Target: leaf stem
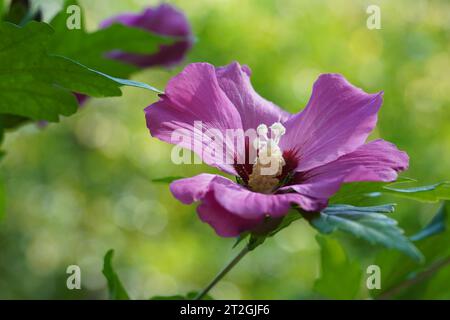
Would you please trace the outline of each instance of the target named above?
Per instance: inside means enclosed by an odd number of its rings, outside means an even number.
[[[200,292],[195,298],[194,300],[200,300],[205,297],[210,290],[232,269],[250,250],[248,245],[246,245],[235,258],[228,263],[223,270],[218,273],[213,280],[209,283],[207,287]]]

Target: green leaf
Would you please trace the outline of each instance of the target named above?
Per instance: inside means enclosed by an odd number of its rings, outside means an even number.
[[[441,182],[431,185],[421,186],[417,187],[405,188],[400,188],[388,185],[383,188],[384,193],[392,194],[398,196],[423,202],[437,202],[443,200],[450,200],[450,182]]]
[[[381,196],[382,187],[388,184],[384,182],[354,182],[350,183],[343,184],[337,193],[330,198],[329,203],[334,204],[344,203],[357,205],[362,202],[368,198],[372,198]]]
[[[156,178],[151,180],[152,182],[159,183],[171,183],[176,180],[183,179],[186,177],[178,176],[168,176],[166,177]]]
[[[403,233],[403,230],[398,227],[396,221],[383,214],[395,211],[393,205],[386,205],[370,207],[357,207],[349,205],[331,205],[318,214],[319,215],[309,220],[310,224],[321,232],[327,234],[336,230],[340,230],[366,240],[370,243],[382,245],[388,248],[396,249],[406,254],[417,261],[422,261],[423,257],[422,255]]]
[[[20,116],[10,115],[4,114],[0,114],[0,128],[5,129],[10,129],[15,128],[28,120],[27,118]]]
[[[13,114],[28,117],[38,120],[58,121],[58,115],[70,115],[76,111],[78,105],[74,96],[69,90],[94,95],[120,95],[121,93],[116,83],[99,75],[80,65],[62,57],[51,56],[46,53],[45,45],[52,33],[52,29],[45,23],[32,22],[23,28],[7,23],[0,23],[0,113]]]
[[[112,266],[112,259],[114,254],[114,250],[110,249],[106,254],[104,258],[104,263],[102,272],[105,277],[107,281],[109,294],[109,298],[112,300],[130,300],[129,296],[123,286],[117,274],[114,270]]]
[[[8,129],[12,129],[17,127],[22,124],[29,121],[29,119],[21,116],[10,115],[6,114],[0,114],[0,144],[3,142],[4,134]],[[4,152],[0,150],[0,161],[4,155]]]
[[[95,72],[114,81],[119,84],[134,87],[145,89],[155,92],[159,94],[163,94],[164,92],[152,86],[148,85],[148,84],[133,80],[123,79],[115,77],[110,76],[104,73],[94,70],[91,69],[91,71]]]
[[[70,0],[66,2],[63,9],[51,22],[52,27],[56,30],[56,34],[51,40],[49,44],[50,53],[64,56],[75,60],[93,69],[118,77],[124,78],[129,76],[133,72],[138,71],[137,67],[120,61],[108,58],[105,53],[117,50],[133,53],[144,54],[150,54],[156,52],[161,44],[170,44],[174,39],[154,34],[140,28],[131,27],[120,24],[114,24],[106,28],[90,33],[86,32],[84,26],[79,30],[68,30],[66,23],[67,16],[66,11],[67,6],[75,4],[78,5],[77,1]],[[81,22],[85,20],[83,12]]]
[[[0,23],[0,113],[17,115],[38,120],[58,121],[59,115],[67,116],[77,111],[78,104],[72,92],[77,92],[93,96],[121,96],[120,85],[127,85],[143,87],[153,90],[157,90],[148,85],[112,77],[91,69],[64,57],[47,54],[46,46],[53,33],[52,29],[48,24],[37,22],[31,22],[24,27],[20,27],[7,23]]]
[[[416,182],[415,180],[407,178],[401,178],[394,183],[378,182],[357,182],[345,184],[340,189],[330,200],[330,204],[343,203],[356,204],[361,202],[366,199],[378,197],[385,194],[406,198],[422,202],[436,202],[442,200],[450,200],[450,182],[442,182],[430,185],[405,188],[397,187],[402,184]]]
[[[337,193],[330,198],[329,203],[332,204],[346,203],[349,204],[357,204],[368,198],[375,198],[381,196],[384,186],[393,185],[410,182],[416,182],[415,180],[410,178],[404,177],[400,177],[394,182],[357,182],[347,183],[343,184]]]
[[[415,243],[425,257],[425,265],[418,265],[410,260],[405,260],[403,256],[395,251],[383,251],[378,254],[375,260],[375,264],[379,266],[382,270],[381,277],[382,288],[381,292],[373,292],[372,294],[376,296],[390,290],[406,280],[416,276],[422,271],[450,256],[450,227],[450,202],[445,201],[439,209],[437,214],[438,216],[440,211],[444,211],[444,222],[445,228],[444,232],[438,233],[431,237],[426,237],[419,240]],[[416,293],[415,299],[424,297],[423,296],[420,290]],[[402,291],[410,291],[410,287],[408,289]]]
[[[333,299],[353,299],[357,294],[360,288],[362,273],[360,264],[356,261],[350,261],[343,248],[338,241],[329,237],[324,237],[317,235],[316,239],[321,249],[321,274],[314,284],[314,290],[324,296]]]
[[[0,143],[3,141],[4,133],[6,130],[15,128],[20,125],[28,121],[29,121],[29,119],[19,116],[3,114],[0,114]],[[3,155],[1,151],[0,152],[0,160],[2,156]]]
[[[447,212],[444,203],[440,208],[437,213],[432,219],[428,225],[420,231],[414,235],[409,238],[413,241],[418,241],[445,231],[446,229]]]

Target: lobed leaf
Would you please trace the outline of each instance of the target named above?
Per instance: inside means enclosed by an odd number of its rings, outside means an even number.
[[[328,234],[337,230],[340,230],[365,240],[372,244],[378,244],[390,248],[396,249],[406,254],[417,261],[422,261],[423,257],[420,252],[403,233],[403,230],[398,227],[396,221],[386,216],[384,213],[393,212],[394,206],[390,204],[386,205],[369,207],[357,207],[349,205],[332,205],[326,208],[315,217],[309,220],[310,224],[322,233]]]
[[[20,27],[9,23],[0,23],[0,114],[14,115],[39,120],[57,121],[60,115],[68,116],[77,111],[78,104],[72,92],[77,92],[96,97],[107,96],[121,96],[120,86],[127,85],[144,88],[159,92],[158,90],[148,85],[139,82],[116,78],[86,67],[65,57],[47,54],[47,44],[53,33],[52,28],[45,23],[37,22],[31,22],[24,27]]]

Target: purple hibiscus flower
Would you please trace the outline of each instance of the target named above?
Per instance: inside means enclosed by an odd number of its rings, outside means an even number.
[[[115,23],[120,23],[127,26],[140,28],[162,36],[176,37],[176,41],[169,45],[160,45],[159,49],[156,53],[150,54],[137,54],[118,51],[108,52],[107,57],[134,65],[140,68],[144,68],[158,66],[170,67],[176,65],[182,61],[193,44],[193,37],[190,25],[185,15],[179,10],[168,4],[161,4],[155,8],[148,7],[141,13],[126,13],[111,17],[105,20],[100,23],[100,28],[105,28]],[[88,96],[76,92],[76,96],[80,106],[84,105],[87,100]]]
[[[103,21],[100,25],[101,29],[107,27],[114,23],[120,23],[127,26],[136,27],[155,33],[155,34],[178,38],[175,42],[169,45],[161,45],[157,53],[149,54],[138,54],[116,51],[109,53],[108,57],[135,65],[142,68],[160,65],[161,66],[169,67],[181,62],[190,48],[192,47],[193,39],[191,28],[183,12],[168,4],[161,4],[154,8],[147,8],[141,13],[135,14],[131,13],[121,14]]]
[[[343,183],[358,181],[395,181],[398,172],[407,169],[409,159],[406,153],[398,150],[394,145],[381,139],[365,143],[368,136],[376,124],[378,111],[382,103],[382,93],[369,94],[349,83],[343,76],[336,74],[321,74],[314,84],[311,97],[303,111],[291,115],[257,94],[251,85],[249,68],[235,63],[218,68],[206,63],[195,63],[189,65],[169,82],[164,94],[160,96],[160,100],[145,109],[147,124],[151,135],[169,143],[175,143],[171,137],[174,131],[181,128],[195,139],[200,139],[200,134],[195,133],[194,122],[201,120],[205,128],[224,132],[229,129],[256,129],[258,136],[254,141],[247,141],[245,148],[246,155],[252,147],[256,149],[256,159],[251,163],[247,157],[243,163],[223,163],[187,143],[183,146],[194,151],[207,163],[237,177],[238,184],[220,175],[204,174],[172,182],[170,189],[174,196],[185,205],[200,201],[197,211],[201,220],[211,225],[220,236],[231,237],[256,227],[268,216],[275,218],[284,216],[294,204],[306,211],[318,211],[327,206],[328,199],[337,191]],[[274,172],[262,175],[262,157],[264,153],[276,164]],[[204,144],[225,143],[224,149],[232,148],[225,139],[220,141],[199,142]]]

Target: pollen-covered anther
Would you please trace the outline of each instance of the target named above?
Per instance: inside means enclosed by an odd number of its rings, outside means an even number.
[[[281,123],[277,122],[270,126],[271,134],[271,138],[268,137],[268,129],[266,125],[262,124],[257,127],[258,138],[255,140],[254,145],[258,151],[258,155],[253,166],[252,174],[249,177],[248,185],[254,192],[272,193],[279,183],[279,179],[275,177],[280,175],[285,162],[281,150],[278,145],[280,141],[281,136],[285,134],[285,128]]]

